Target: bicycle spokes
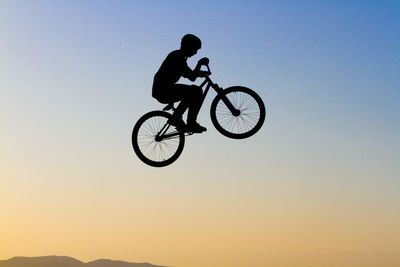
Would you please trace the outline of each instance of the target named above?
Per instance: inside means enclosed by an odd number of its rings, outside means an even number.
[[[237,112],[232,112],[225,103],[221,103],[221,104],[217,106],[217,112],[221,118],[220,122],[228,128],[233,130],[238,133],[243,132],[252,128],[256,124],[260,114],[260,111],[256,102],[254,99],[249,97],[249,95],[240,92],[236,92],[229,95],[229,98],[227,97],[234,107]]]
[[[264,121],[265,115],[265,109],[261,99],[254,91],[244,87],[232,87],[224,90],[224,95],[216,98],[212,103],[211,112],[212,121],[217,130],[226,136],[233,138],[245,138],[251,136],[260,129]]]
[[[132,144],[137,155],[146,163],[152,166],[158,167],[165,166],[175,161],[182,151],[184,143],[184,135],[171,126],[168,122],[170,114],[166,112],[155,111],[147,114],[142,117],[135,126],[132,135]]]

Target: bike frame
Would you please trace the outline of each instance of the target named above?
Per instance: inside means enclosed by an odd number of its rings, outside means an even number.
[[[205,74],[207,74],[204,76],[205,80],[201,83],[200,88],[206,87],[205,88],[203,92],[203,96],[201,102],[201,108],[202,106],[210,88],[213,88],[224,103],[234,116],[238,116],[240,115],[240,111],[234,107],[230,101],[228,99],[223,92],[223,88],[219,87],[216,83],[213,83],[209,76],[211,72],[208,65],[206,66],[208,70]],[[180,131],[175,131],[171,133],[165,133],[169,130],[170,124],[166,123],[157,135],[156,137],[156,141],[160,141],[164,139],[168,139],[178,135],[180,134]],[[191,135],[193,133],[187,133],[187,135]]]
[[[205,76],[205,80],[201,83],[200,88],[202,88],[206,85],[205,89],[203,93],[203,98],[201,103],[201,107],[202,106],[206,96],[210,88],[210,87],[214,89],[219,97],[221,97],[221,98],[224,103],[232,113],[235,117],[236,116],[240,115],[240,111],[234,107],[230,101],[227,98],[223,92],[223,88],[219,87],[216,83],[213,83],[209,76],[210,74],[211,76],[211,72],[208,65],[207,66],[208,71]]]

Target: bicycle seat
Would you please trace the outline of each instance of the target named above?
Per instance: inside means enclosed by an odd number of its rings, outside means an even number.
[[[167,111],[172,109],[172,111],[175,111],[174,102],[171,102],[167,104],[168,105],[164,107],[163,110],[163,111]]]

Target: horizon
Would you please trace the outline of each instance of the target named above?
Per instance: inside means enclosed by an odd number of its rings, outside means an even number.
[[[390,1],[214,1],[96,1],[0,0],[0,219],[0,258],[10,258],[16,255],[71,255],[84,261],[101,258],[175,266],[194,267],[293,266],[400,267],[400,89],[400,2]],[[266,106],[266,120],[260,131],[247,139],[234,140],[221,135],[214,127],[210,118],[210,106],[215,94],[210,91],[197,119],[209,131],[187,137],[183,153],[176,162],[165,168],[153,168],[142,163],[132,150],[131,133],[136,122],[144,113],[165,107],[151,97],[153,77],[168,53],[179,48],[182,36],[188,33],[194,34],[202,40],[202,48],[186,62],[192,69],[202,57],[210,58],[211,78],[222,87],[245,86],[258,93]]]
[[[97,264],[106,262],[122,264],[123,263],[129,264],[130,266],[135,265],[133,266],[141,265],[139,266],[147,265],[145,266],[150,265],[156,267],[170,267],[172,266],[158,265],[152,264],[148,262],[128,262],[119,260],[107,259],[99,259],[91,261],[85,262],[73,257],[69,256],[64,256],[50,255],[48,256],[24,257],[25,256],[16,256],[6,260],[0,260],[0,263],[10,262],[14,262],[15,264],[15,260],[19,260],[19,264],[21,264],[21,261],[24,261],[26,266],[30,266],[28,264],[32,263],[33,259],[35,261],[40,260],[41,263],[44,259],[48,263],[54,263],[54,261],[60,262],[68,260],[69,261],[75,261],[84,264],[91,264],[92,267],[96,262]],[[47,261],[49,260],[53,260],[51,262]]]
[[[76,260],[84,263],[88,263],[90,262],[104,260],[109,261],[107,260],[114,261],[119,261],[121,260],[103,258],[99,258],[95,260],[89,261],[83,261],[77,258],[71,256],[63,255],[49,255],[45,256],[13,256],[12,258],[6,259],[0,259],[0,261],[7,261],[16,258],[28,258],[26,259],[35,258],[68,258]],[[147,262],[142,262],[145,263],[149,263]],[[123,262],[125,262],[124,260]]]
[[[15,258],[48,258],[52,257],[61,258],[70,258],[75,259],[82,262],[86,262],[81,260],[80,260],[74,257],[65,255],[44,255],[40,256],[13,256],[12,258],[6,259],[4,260],[9,260]],[[100,258],[93,261],[102,260],[111,260],[113,259]],[[116,261],[118,261],[117,259]]]

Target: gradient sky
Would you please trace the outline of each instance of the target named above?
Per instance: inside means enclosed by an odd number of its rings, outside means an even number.
[[[318,266],[364,267],[400,265],[400,7],[399,1],[89,1],[1,0],[0,5],[0,260],[15,256],[68,255],[83,261],[105,258],[183,267]],[[213,127],[209,117],[209,106],[214,94],[209,94],[198,120],[209,129],[206,133],[189,137],[181,157],[171,166],[159,169],[144,165],[134,154],[130,141],[132,127],[143,113],[163,107],[151,97],[152,78],[166,55],[179,46],[180,38],[187,33],[194,33],[203,40],[203,48],[188,62],[191,67],[203,56],[209,57],[213,80],[222,86],[242,85],[255,89],[264,100],[267,110],[266,123],[259,133],[247,140],[231,140],[218,133]]]

